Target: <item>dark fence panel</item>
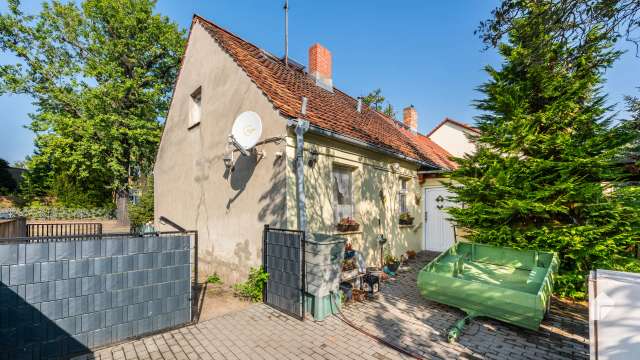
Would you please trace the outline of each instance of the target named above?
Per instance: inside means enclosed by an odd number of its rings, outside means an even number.
[[[305,262],[304,255],[305,233],[301,231],[271,228],[265,225],[263,240],[263,260],[265,271],[270,275],[264,291],[264,302],[269,305],[285,313],[301,320],[304,318],[304,286]]]
[[[4,219],[0,220],[0,238],[13,237],[22,237],[26,236],[27,227],[26,222],[26,218],[22,217],[18,217],[11,219]]]
[[[175,233],[146,236],[124,235],[105,235],[103,239],[93,239],[89,236],[80,239],[58,238],[53,239],[25,238],[0,243],[0,359],[35,359],[64,358],[113,343],[190,323],[193,273],[192,257],[196,236]]]

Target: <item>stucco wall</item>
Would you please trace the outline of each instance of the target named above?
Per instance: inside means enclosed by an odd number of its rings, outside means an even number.
[[[467,137],[469,130],[450,122],[446,122],[432,134],[428,137],[455,157],[461,157],[465,154],[471,154],[475,152],[475,146]]]
[[[256,111],[262,119],[263,127],[262,139],[285,135],[286,122],[257,87],[199,24],[193,27],[166,124],[155,166],[155,223],[163,230],[171,228],[158,222],[159,217],[164,216],[185,228],[198,230],[199,238],[200,272],[202,276],[216,272],[227,282],[236,282],[246,277],[249,267],[261,265],[262,259],[262,231],[264,224],[283,227],[285,216],[285,143],[260,145],[257,149],[266,151],[266,158],[244,157],[236,152],[235,171],[229,172],[222,161],[228,137],[235,117],[247,110]],[[188,130],[190,95],[202,85],[202,120],[199,126]],[[277,157],[276,152],[282,153],[283,157]]]
[[[369,265],[379,265],[380,248],[377,242],[377,235],[383,233],[389,240],[388,245],[392,253],[398,256],[409,250],[422,250],[422,230],[421,221],[422,217],[421,188],[416,177],[416,165],[393,158],[308,133],[305,137],[305,193],[307,201],[307,214],[310,232],[338,234],[335,228],[332,203],[332,167],[336,164],[353,168],[353,179],[355,210],[355,218],[361,226],[359,232],[352,234],[340,234],[351,241],[355,249],[363,251]],[[290,228],[296,228],[295,160],[295,134],[290,134],[287,149],[287,200],[288,224]],[[409,179],[408,187],[407,206],[415,218],[413,227],[402,227],[398,224],[399,210],[398,193],[401,185],[400,180],[401,176]],[[312,150],[319,154],[317,163],[312,168],[308,163],[309,155]],[[400,163],[401,169],[397,172],[392,171],[391,164],[395,162]],[[420,198],[420,203],[416,203],[416,195]],[[380,196],[381,190],[384,195],[384,202]]]

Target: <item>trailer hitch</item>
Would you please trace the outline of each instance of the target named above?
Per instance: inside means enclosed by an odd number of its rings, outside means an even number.
[[[465,326],[467,324],[477,317],[477,313],[470,311],[465,311],[467,315],[462,319],[458,320],[452,328],[448,332],[448,342],[451,343],[455,342],[462,333]]]

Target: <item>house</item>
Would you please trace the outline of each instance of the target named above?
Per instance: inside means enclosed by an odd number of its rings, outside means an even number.
[[[285,61],[196,15],[193,19],[187,44],[155,163],[155,223],[161,230],[170,230],[161,217],[185,228],[198,230],[200,274],[217,272],[227,283],[244,279],[251,267],[262,263],[262,232],[265,224],[279,228],[306,229],[308,233],[336,234],[348,238],[354,248],[361,250],[370,265],[378,265],[382,254],[377,238],[381,233],[389,240],[384,250],[397,256],[408,250],[423,250],[429,242],[423,222],[425,189],[441,189],[437,177],[455,166],[448,152],[427,137],[417,132],[418,113],[414,107],[404,108],[402,121],[396,121],[362,104],[361,100],[350,96],[333,86],[331,52],[317,43],[310,47],[308,69],[292,60]],[[256,145],[244,156],[229,135],[238,116],[259,119],[262,134]],[[336,225],[342,218],[354,218],[360,225],[358,231],[338,232]],[[399,225],[400,213],[408,213],[414,220],[412,225]],[[442,230],[451,225],[437,224]]]
[[[479,129],[472,126],[449,118],[445,118],[427,135],[430,139],[455,157],[462,157],[466,154],[470,154],[474,153],[476,148],[470,137],[478,136],[480,133]]]

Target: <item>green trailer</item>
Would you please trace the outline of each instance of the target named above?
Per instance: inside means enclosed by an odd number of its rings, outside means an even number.
[[[467,313],[466,317],[457,322],[449,332],[449,341],[454,341],[460,334],[465,324],[475,317],[483,316],[492,318],[529,329],[537,330],[542,320],[549,309],[554,278],[557,273],[559,262],[556,253],[528,250],[521,250],[471,243],[458,243],[441,254],[419,272],[417,284],[421,294],[427,299],[459,308]]]

